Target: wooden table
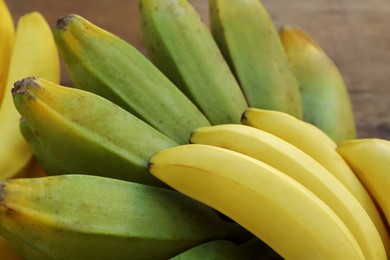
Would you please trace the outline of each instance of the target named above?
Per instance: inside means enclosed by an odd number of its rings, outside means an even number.
[[[378,137],[390,140],[390,1],[386,0],[302,0],[298,1],[284,0],[263,0],[277,28],[287,24],[295,24],[300,26],[313,37],[336,63],[345,79],[351,98],[355,114],[359,137]],[[71,13],[79,14],[96,24],[126,40],[144,52],[139,22],[139,15],[136,0],[69,0],[65,1],[43,0],[6,0],[13,14],[15,21],[24,13],[36,10],[41,12],[52,26],[58,17]],[[208,24],[208,0],[190,0],[190,1]],[[68,85],[72,84],[65,70],[62,68],[62,84]]]

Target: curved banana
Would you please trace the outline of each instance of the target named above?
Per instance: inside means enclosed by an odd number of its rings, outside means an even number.
[[[298,82],[302,99],[303,115],[303,120],[312,123],[321,129],[333,139],[337,143],[348,139],[352,139],[356,138],[356,129],[354,116],[351,102],[345,82],[340,72],[334,63],[318,44],[310,36],[307,32],[296,26],[284,26],[279,30],[280,37],[295,76]]]
[[[247,107],[247,102],[239,85],[221,53],[208,28],[202,21],[199,15],[191,4],[186,0],[139,0],[142,33],[146,49],[155,65],[177,85],[200,109],[212,124],[231,123],[239,123],[241,114]]]
[[[0,182],[0,234],[16,248],[20,254],[29,259],[133,259],[167,259],[176,255],[205,241],[223,238],[225,233],[219,217],[215,211],[204,205],[184,196],[176,191],[102,177],[82,175],[64,175],[47,177],[5,180]]]
[[[340,155],[336,152],[335,148],[326,141],[326,138],[321,138],[320,131],[314,131],[308,127],[302,127],[305,125],[299,123],[300,121],[288,114],[276,111],[256,109],[257,108],[249,108],[244,113],[242,117],[242,123],[265,131],[277,136],[295,146],[310,156],[318,162],[337,178],[356,198],[361,204],[371,218],[380,234],[386,250],[387,255],[390,256],[390,237],[382,218],[374,202],[362,184]]]
[[[298,118],[302,118],[302,108],[301,95],[299,90],[298,83],[294,75],[284,50],[276,28],[268,12],[263,4],[258,0],[209,0],[210,26],[212,34],[227,61],[234,72],[243,91],[250,107],[255,107],[265,109],[269,109],[286,112]]]
[[[72,14],[58,19],[53,31],[56,42],[69,74],[76,87],[95,93],[115,103],[154,127],[179,143],[187,143],[191,131],[197,127],[210,125],[207,119],[193,103],[159,70],[142,54],[130,44],[109,32],[101,28],[80,16]]]
[[[213,208],[224,214],[238,223],[261,239],[283,257],[287,259],[365,259],[362,251],[352,234],[333,210],[320,199],[302,185],[282,172],[260,161],[240,153],[223,148],[199,144],[188,144],[166,149],[158,152],[151,157],[149,164],[149,172],[180,192]]]
[[[339,143],[337,151],[346,161],[374,199],[376,201],[386,217],[388,225],[390,222],[390,202],[388,194],[390,187],[390,141],[377,138],[364,138],[360,139],[350,140]]]
[[[349,190],[333,175],[320,164],[312,158],[302,151],[289,143],[267,132],[249,126],[233,124],[204,127],[195,130],[191,136],[190,143],[211,145],[224,148],[244,154],[261,161],[279,170],[295,180],[312,192],[327,204],[339,217],[345,224],[356,239],[364,254],[367,259],[375,260],[380,259],[387,259],[383,243],[379,234],[373,222],[363,207]]]
[[[212,240],[198,245],[179,254],[170,260],[186,260],[213,259],[236,260],[249,260],[251,259],[244,250],[244,249],[240,247],[236,244],[232,242],[225,240]]]
[[[9,9],[5,0],[0,0],[0,107],[2,101],[5,89],[8,73],[9,68],[9,64],[14,43],[15,31],[14,21]]]
[[[54,159],[62,162],[54,172],[44,167],[48,174],[71,174],[76,173],[80,174],[99,175],[158,186],[167,186],[156,178],[148,173],[147,163],[150,156],[158,150],[178,145],[178,144],[157,130],[110,101],[88,91],[58,85],[42,78],[26,78],[14,84],[13,93],[15,106],[33,132],[38,133],[36,136],[46,152],[36,154],[44,166],[45,155],[52,153]]]
[[[32,157],[32,152],[29,146],[19,131],[19,121],[20,115],[14,105],[11,90],[14,86],[14,82],[22,78],[30,76],[36,76],[43,77],[56,83],[60,82],[60,66],[58,54],[51,30],[44,17],[39,12],[33,12],[21,16],[18,21],[16,30],[15,43],[11,58],[9,72],[7,79],[6,89],[4,97],[0,107],[0,179],[4,179],[9,178],[18,174],[25,169]]]

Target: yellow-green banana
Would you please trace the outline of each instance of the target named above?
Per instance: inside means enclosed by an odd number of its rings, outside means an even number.
[[[77,15],[68,15],[58,19],[53,32],[59,51],[74,85],[78,88],[93,92],[110,100],[154,127],[179,143],[187,143],[191,131],[197,127],[210,125],[207,119],[193,103],[155,66],[141,53],[130,44],[111,33],[101,28],[82,17]]]
[[[190,143],[211,145],[224,148],[244,154],[261,161],[277,169],[297,181],[316,195],[322,200],[337,214],[354,236],[362,249],[366,259],[376,260],[379,259],[387,259],[383,243],[375,225],[363,207],[350,191],[333,175],[320,164],[301,150],[287,142],[269,133],[256,128],[244,125],[234,124],[228,124],[198,128],[192,134]]]
[[[243,248],[240,247],[236,244],[230,241],[224,240],[212,240],[214,241],[209,241],[198,245],[181,253],[170,260],[200,260],[198,259],[207,260],[215,260],[219,259],[230,260],[247,260],[251,259],[246,253]]]
[[[265,109],[269,109],[286,112],[298,118],[302,118],[302,108],[301,97],[297,81],[294,75],[284,50],[277,31],[269,14],[264,5],[258,0],[209,0],[210,18],[210,25],[212,33],[225,58],[228,62],[234,72],[247,99],[249,106]]]
[[[150,159],[149,166],[150,173],[180,192],[209,206],[219,211],[243,226],[265,242],[279,254],[286,259],[365,259],[364,255],[355,238],[335,212],[313,193],[296,181],[282,172],[260,161],[243,154],[223,148],[199,144],[188,144],[166,149],[154,154]]]
[[[390,202],[388,193],[390,189],[390,141],[377,138],[361,138],[363,139],[348,140],[340,143],[337,149],[337,151],[345,160],[350,166],[359,179],[377,203],[383,212],[387,220],[387,223],[390,224]]]
[[[60,65],[57,51],[51,30],[44,17],[39,12],[31,12],[20,17],[18,21],[16,29],[15,42],[11,57],[9,72],[4,96],[0,108],[0,179],[9,178],[18,174],[25,169],[32,157],[32,152],[29,146],[19,131],[19,121],[20,115],[14,105],[11,90],[15,81],[28,76],[37,76],[46,78],[56,83],[60,82]]]
[[[80,175],[62,175],[30,179],[30,178],[6,180],[0,182],[0,234],[16,248],[20,254],[29,259],[37,260],[54,259],[119,259],[167,259],[176,255],[203,242],[223,238],[224,230],[217,214],[214,210],[175,191],[151,186],[96,176]]]
[[[386,250],[387,255],[390,255],[390,237],[382,218],[374,202],[369,194],[357,177],[343,159],[325,137],[321,137],[321,132],[316,131],[304,124],[300,124],[301,121],[285,113],[276,111],[256,109],[257,108],[249,108],[243,114],[242,119],[242,123],[265,131],[277,136],[295,146],[310,156],[318,162],[337,178],[356,198],[361,204],[371,218],[380,234]]]
[[[221,53],[208,28],[203,22],[193,6],[186,0],[138,0],[141,18],[141,27],[146,49],[155,65],[178,86],[200,109],[212,124],[231,123],[238,123],[243,110],[247,107],[247,103],[238,83]]]
[[[303,115],[303,120],[312,123],[321,129],[333,139],[337,143],[344,140],[356,138],[356,129],[354,115],[350,98],[345,82],[340,72],[337,67],[331,59],[323,50],[310,36],[307,32],[296,26],[283,26],[279,32],[281,40],[286,51],[287,56],[292,68],[298,82],[302,99]]]
[[[48,174],[80,174],[99,175],[153,185],[165,185],[156,178],[148,173],[147,163],[150,156],[159,150],[178,145],[174,141],[146,123],[110,101],[88,91],[58,85],[42,78],[34,78],[30,77],[16,82],[13,91],[15,105],[37,138],[45,152],[36,154],[44,166],[45,155],[53,153],[54,160],[61,162],[56,173],[44,167]]]
[[[4,94],[7,77],[9,68],[9,64],[14,43],[15,31],[14,21],[9,9],[5,0],[0,0],[0,106]]]

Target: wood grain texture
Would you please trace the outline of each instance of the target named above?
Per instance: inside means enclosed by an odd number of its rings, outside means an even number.
[[[377,137],[390,140],[390,1],[386,0],[302,0],[298,1],[282,0],[263,0],[277,28],[283,25],[290,24],[298,25],[311,35],[334,61],[340,70],[346,82],[352,101],[359,137]],[[64,1],[42,0],[6,0],[16,21],[22,15],[28,12],[35,11],[41,12],[52,26],[60,16],[71,13],[80,14],[94,23],[124,39],[139,49],[145,54],[139,23],[139,15],[136,0],[112,0],[108,1],[96,0],[70,0]],[[201,15],[206,24],[208,24],[208,0],[189,0]],[[62,72],[62,85],[73,85],[63,67]]]

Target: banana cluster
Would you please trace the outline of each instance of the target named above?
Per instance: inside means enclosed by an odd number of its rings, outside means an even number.
[[[187,0],[138,0],[141,27],[147,55],[117,36],[76,14],[61,16],[51,29],[40,12],[25,13],[14,28],[12,17],[4,1],[0,0],[0,254],[7,259],[251,259],[361,259],[378,260],[390,258],[390,210],[386,192],[390,187],[390,141],[373,138],[357,139],[353,112],[346,85],[336,66],[316,42],[299,27],[287,25],[277,30],[264,6],[257,0],[209,0],[209,28]],[[74,87],[61,85],[59,57],[63,61]]]

